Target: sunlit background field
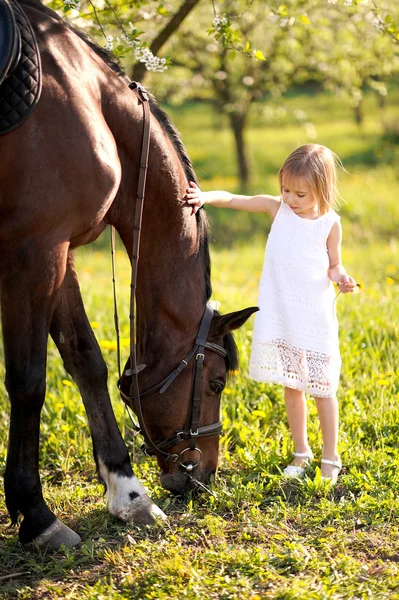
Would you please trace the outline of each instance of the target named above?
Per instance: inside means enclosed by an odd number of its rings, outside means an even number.
[[[399,345],[399,242],[397,234],[399,222],[399,92],[394,90],[382,114],[373,95],[366,97],[365,121],[361,128],[354,122],[349,107],[328,95],[300,95],[286,99],[287,105],[305,111],[314,128],[299,126],[288,111],[277,123],[268,123],[265,114],[254,119],[247,133],[253,174],[248,192],[277,193],[277,170],[293,147],[309,141],[323,143],[338,153],[347,172],[340,173],[344,238],[344,262],[349,273],[363,284],[359,292],[337,298],[343,366],[339,398],[341,410],[340,451],[345,468],[334,490],[320,480],[319,464],[321,439],[314,404],[310,401],[310,442],[317,456],[304,482],[283,483],[280,470],[290,458],[292,452],[280,387],[253,383],[246,377],[253,320],[236,335],[242,367],[224,392],[220,469],[215,487],[200,498],[176,499],[160,488],[155,461],[139,455],[129,427],[129,421],[116,391],[116,363],[110,264],[106,239],[75,254],[87,312],[109,367],[111,393],[117,417],[136,464],[136,472],[169,517],[168,525],[147,529],[123,525],[109,515],[95,473],[88,427],[78,390],[65,372],[53,344],[49,345],[47,396],[42,418],[41,471],[45,495],[52,509],[83,537],[83,546],[51,556],[33,557],[18,546],[15,529],[10,528],[3,499],[0,504],[0,597],[27,598],[224,598],[229,599],[290,598],[399,598]],[[256,304],[265,242],[270,223],[266,216],[214,210],[210,213],[213,297],[225,312]],[[181,132],[203,189],[239,191],[231,135],[222,119],[206,105],[193,105],[167,109]],[[117,254],[118,283],[124,356],[128,354],[128,262],[121,249]],[[3,388],[1,395],[0,471],[4,470],[7,444],[8,402]]]

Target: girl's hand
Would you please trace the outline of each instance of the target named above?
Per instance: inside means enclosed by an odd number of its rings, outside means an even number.
[[[186,194],[184,199],[188,204],[192,206],[192,214],[196,214],[196,213],[203,205],[206,199],[202,195],[200,188],[194,182],[190,181],[189,186],[186,190]]]
[[[351,277],[347,275],[342,275],[337,283],[338,283],[339,289],[341,293],[344,293],[353,292],[356,286],[357,286],[357,282]]]

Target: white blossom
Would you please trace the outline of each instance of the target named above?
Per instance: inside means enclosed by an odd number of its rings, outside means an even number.
[[[292,27],[294,25],[295,21],[295,17],[291,17],[289,18],[282,18],[279,23],[282,28],[288,27]]]
[[[112,52],[114,47],[114,40],[113,36],[109,35],[106,37],[106,41],[105,50],[111,52]]]
[[[151,12],[143,10],[141,12],[141,16],[142,16],[144,20],[148,21],[154,19],[157,15],[156,11],[151,11]]]
[[[213,35],[214,40],[217,42],[219,37],[223,36],[224,34],[224,27],[226,27],[229,23],[228,17],[225,15],[221,15],[223,16],[216,16],[213,20],[212,22],[214,30]]]
[[[212,23],[215,30],[219,31],[224,27],[228,25],[228,19],[226,15],[221,15],[223,16],[217,16],[214,18]]]
[[[148,47],[142,47],[138,46],[133,41],[133,45],[136,45],[135,53],[135,57],[138,62],[142,62],[145,66],[148,71],[158,72],[162,72],[167,69],[166,58],[160,58],[154,55]]]
[[[138,41],[133,39],[127,35],[123,34],[122,33],[121,38],[128,47],[133,47],[137,46],[139,42]]]
[[[243,84],[247,86],[252,86],[254,83],[254,78],[251,76],[244,76],[242,80]]]
[[[78,7],[80,3],[80,0],[63,0],[63,2],[66,8],[73,9],[79,8]]]

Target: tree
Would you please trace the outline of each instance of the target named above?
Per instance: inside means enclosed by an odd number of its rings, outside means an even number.
[[[387,80],[399,71],[397,20],[398,8],[393,0],[380,0],[378,4],[371,0],[331,0],[321,3],[317,0],[286,0],[286,4],[253,0],[223,0],[216,5],[202,0],[169,0],[168,4],[155,0],[132,0],[128,5],[122,0],[106,0],[101,10],[96,7],[96,0],[89,1],[71,15],[80,25],[86,24],[91,34],[107,36],[107,47],[124,60],[128,72],[137,80],[148,78],[146,69],[158,72],[150,77],[150,86],[159,92],[163,90],[168,99],[176,102],[184,98],[205,98],[213,103],[217,111],[226,115],[233,133],[237,156],[237,166],[242,189],[247,189],[250,171],[245,140],[245,130],[251,108],[256,102],[267,99],[276,100],[289,88],[313,80],[351,103],[357,122],[362,123],[362,100],[365,89],[373,88],[384,98]],[[155,56],[162,50],[173,58],[167,73],[168,58]],[[128,53],[129,48],[134,50],[134,55]]]
[[[225,47],[219,48],[217,32],[211,41],[206,31],[207,13],[204,5],[183,25],[180,32],[170,43],[168,49],[172,55],[179,58],[174,60],[174,67],[162,79],[155,77],[150,78],[151,85],[157,88],[157,80],[167,94],[168,100],[177,102],[186,96],[204,99],[212,102],[218,114],[223,113],[227,118],[232,131],[236,148],[237,165],[242,191],[247,190],[249,179],[249,167],[245,139],[245,130],[251,105],[256,101],[279,98],[295,78],[295,73],[303,62],[302,54],[293,29],[287,32],[278,23],[278,19],[271,15],[265,15],[265,9],[260,4],[243,13],[239,13],[240,3],[233,0],[229,0],[224,3],[232,18],[239,15],[240,21],[240,31],[245,38],[250,38],[258,45],[263,38],[263,48],[261,60],[250,59],[247,55]],[[249,42],[244,47],[249,54],[251,50]]]
[[[320,6],[320,2],[306,2],[309,11],[305,14],[299,2],[293,1],[274,12],[256,4],[239,16],[241,34],[262,49],[264,61],[251,60],[243,54],[219,45],[217,39],[209,39],[206,27],[208,17],[207,6],[203,4],[190,16],[167,46],[167,50],[175,59],[169,73],[150,76],[150,85],[169,101],[178,103],[193,98],[210,100],[217,112],[226,115],[234,136],[237,156],[237,167],[243,192],[247,188],[249,177],[248,153],[245,142],[245,130],[250,112],[256,103],[266,100],[282,103],[282,95],[291,87],[313,81],[340,96],[351,104],[359,121],[361,121],[361,101],[366,88],[376,89],[381,96],[386,93],[386,82],[399,71],[399,46],[392,43],[391,37],[382,35],[376,24],[374,13],[365,7],[344,6],[332,4]],[[224,5],[232,21],[239,12],[240,3],[233,0],[225,0]]]
[[[93,36],[106,41],[107,46],[112,48],[118,56],[130,50],[153,47],[155,55],[177,30],[186,17],[202,0],[131,0],[127,3],[123,0],[62,0],[62,9],[71,21],[88,30]],[[376,30],[390,37],[393,42],[399,42],[399,8],[395,0],[331,0],[321,3],[317,0],[286,0],[286,4],[280,4],[280,0],[235,0],[235,14],[230,13],[230,0],[221,0],[216,4],[215,0],[202,1],[208,8],[208,23],[213,27],[205,26],[209,33],[215,34],[224,48],[237,50],[249,56],[262,59],[262,46],[257,50],[252,47],[253,43],[245,36],[238,17],[261,8],[280,20],[280,24],[289,25],[300,22],[305,26],[309,24],[308,14],[317,8],[326,14],[328,20],[328,11],[332,8],[340,10],[342,14],[354,12],[371,15]],[[61,10],[57,0],[50,0],[49,4],[55,10]],[[144,21],[145,25],[143,32],[138,29]]]
[[[158,55],[158,53],[161,49],[175,33],[185,19],[201,0],[185,0],[166,24],[157,34],[149,46],[150,52],[154,55]],[[132,79],[136,81],[141,81],[145,78],[146,67],[144,62],[136,62],[132,70]]]

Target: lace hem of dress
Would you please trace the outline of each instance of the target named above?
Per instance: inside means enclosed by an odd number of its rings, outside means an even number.
[[[324,353],[297,347],[290,344],[283,339],[279,338],[268,342],[262,342],[254,341],[251,357],[249,371],[250,377],[256,381],[276,383],[305,392],[317,397],[328,397],[336,393],[338,385],[341,362],[338,349],[336,356],[331,356]]]

